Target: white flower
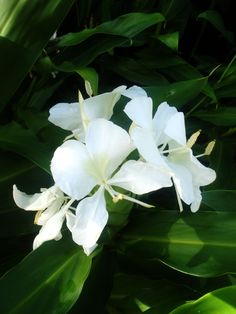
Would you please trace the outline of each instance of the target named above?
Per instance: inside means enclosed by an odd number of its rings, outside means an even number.
[[[111,122],[104,119],[98,119],[91,122],[88,127],[85,137],[85,143],[74,140],[67,141],[55,151],[51,164],[51,169],[54,180],[61,190],[74,199],[81,200],[78,205],[76,210],[76,214],[70,213],[67,214],[67,224],[72,233],[72,236],[75,242],[84,247],[85,252],[90,253],[97,241],[108,220],[104,194],[105,190],[111,195],[114,201],[125,199],[135,202],[144,206],[147,205],[127,195],[121,194],[114,190],[112,186],[118,186],[139,195],[156,190],[163,187],[172,185],[169,175],[162,171],[158,167],[146,162],[130,160],[121,165],[133,149],[129,135],[125,130]],[[92,196],[86,197],[95,187],[99,187]]]
[[[13,188],[13,197],[15,202],[17,206],[28,211],[37,211],[35,218],[35,223],[42,226],[40,230],[38,235],[35,237],[33,245],[33,250],[40,246],[43,242],[54,239],[58,241],[61,237],[61,228],[65,218],[66,212],[74,200],[70,200],[67,204],[66,199],[62,191],[55,185],[48,189],[42,189],[42,193],[37,193],[33,195],[27,195],[26,193],[22,192],[14,185]]]
[[[216,176],[215,171],[202,165],[193,154],[191,148],[195,142],[199,134],[198,132],[193,135],[187,143],[184,116],[182,112],[178,112],[176,108],[170,106],[165,102],[161,103],[153,118],[153,108],[152,99],[148,97],[138,97],[131,100],[126,106],[124,110],[131,120],[133,120],[130,130],[131,137],[135,146],[138,148],[139,152],[144,159],[157,165],[171,174],[175,186],[180,209],[182,211],[182,205],[180,199],[182,199],[186,204],[191,205],[191,210],[194,212],[198,210],[201,202],[201,194],[200,187],[209,184],[214,181]]]
[[[85,99],[84,100],[82,96],[79,92],[79,102],[69,103],[59,103],[54,106],[49,110],[50,114],[48,120],[57,126],[61,127],[63,129],[71,131],[77,139],[84,140],[85,132],[90,122],[98,118],[103,118],[109,120],[113,113],[113,109],[115,105],[118,101],[122,95],[131,98],[139,96],[145,96],[146,92],[141,88],[136,86],[126,89],[126,86],[119,86],[110,92],[101,94],[96,96]]]

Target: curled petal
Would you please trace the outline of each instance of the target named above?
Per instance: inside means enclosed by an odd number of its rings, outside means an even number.
[[[54,202],[57,197],[63,197],[63,193],[55,186],[51,187],[52,188],[47,189],[41,193],[37,193],[33,195],[28,195],[25,193],[17,189],[16,185],[14,185],[13,188],[13,197],[15,202],[17,206],[28,211],[33,211],[44,210]]]
[[[59,211],[63,204],[65,199],[66,198],[62,197],[57,199],[49,206],[49,207],[40,214],[36,222],[35,220],[35,223],[39,225],[43,225],[55,214]]]
[[[62,208],[59,212],[54,215],[49,219],[47,221],[42,227],[39,232],[39,233],[35,238],[33,244],[33,249],[37,248],[45,242],[53,239],[58,240],[62,237],[61,234],[61,228],[63,224],[65,217],[65,213],[66,213],[64,208]]]
[[[166,143],[168,140],[168,134],[165,133],[165,130],[169,121],[173,115],[178,114],[177,108],[169,106],[167,102],[162,102],[158,107],[153,119],[153,127],[155,131],[155,135],[157,143],[157,145],[161,145]],[[177,131],[175,130],[177,129],[173,128],[173,132]]]
[[[101,186],[98,191],[92,196],[84,199],[79,203],[76,212],[76,216],[69,212],[67,214],[67,225],[72,234],[72,238],[78,245],[82,245],[86,252],[90,254],[93,247],[93,250],[96,246],[96,243],[100,236],[108,220],[108,213],[106,207],[104,195],[104,190]]]
[[[193,155],[191,151],[189,151],[188,155],[185,160],[186,166],[187,167],[189,168],[193,176],[195,185],[202,186],[208,185],[209,184],[213,182],[216,178],[216,174],[214,170],[210,168],[205,166],[195,157]]]

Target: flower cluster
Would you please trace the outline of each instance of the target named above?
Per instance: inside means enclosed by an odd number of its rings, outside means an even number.
[[[40,194],[28,195],[18,190],[16,186],[13,187],[13,196],[16,203],[19,207],[28,210],[37,211],[35,218],[35,223],[42,226],[33,243],[34,249],[46,241],[53,239],[57,240],[61,238],[61,230],[64,220],[71,233],[74,241],[79,245],[83,246],[84,252],[88,255],[96,248],[98,240],[108,220],[108,212],[106,204],[106,194],[109,194],[114,202],[125,200],[133,202],[145,207],[153,206],[131,196],[145,194],[166,187],[175,186],[179,208],[183,210],[182,202],[190,205],[191,211],[196,212],[199,208],[201,201],[201,194],[200,187],[210,184],[216,178],[215,171],[199,163],[198,156],[194,156],[191,148],[197,139],[199,132],[194,133],[187,141],[183,113],[164,102],[159,105],[154,115],[152,100],[142,88],[135,86],[128,88],[121,86],[110,92],[84,99],[79,92],[79,102],[71,103],[59,103],[50,109],[49,121],[63,129],[71,131],[71,135],[67,137],[62,145],[56,149],[51,162],[51,171],[55,185],[48,189],[42,189]],[[122,95],[129,99],[124,111],[131,121],[129,132],[110,121],[112,117],[114,107]],[[209,155],[215,143],[210,142],[203,155]],[[133,150],[138,150],[139,158],[131,159]],[[120,193],[121,189],[128,192]]]

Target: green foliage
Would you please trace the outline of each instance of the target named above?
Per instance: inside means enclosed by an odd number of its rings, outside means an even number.
[[[121,242],[121,249],[127,254],[139,258],[156,260],[160,260],[166,264],[182,272],[198,276],[207,277],[211,277],[223,274],[229,272],[236,273],[235,260],[235,250],[236,244],[235,223],[235,212],[200,211],[195,214],[186,214],[180,216],[178,212],[170,211],[158,211],[149,215],[144,215],[135,219],[124,232]],[[225,210],[228,208],[224,206]]]
[[[31,253],[20,263],[1,278],[1,291],[2,301],[0,307],[2,313],[30,313],[33,307],[35,313],[64,313],[68,311],[81,293],[85,281],[90,271],[92,258],[85,255],[82,250],[71,241],[68,237],[57,243],[53,242],[46,244],[37,250]],[[12,281],[15,284],[12,286]]]
[[[0,0],[0,112],[0,236],[2,255],[0,262],[0,271],[3,276],[0,280],[1,303],[0,313],[84,313],[95,312],[99,314],[140,313],[154,314],[181,313],[236,313],[235,295],[236,253],[236,180],[235,176],[236,144],[235,140],[236,126],[236,69],[233,0],[221,1],[162,0],[158,1],[64,0],[36,1],[24,0]],[[32,242],[38,227],[33,224],[34,215],[17,208],[12,198],[12,185],[16,184],[21,189],[31,194],[51,185],[50,162],[54,150],[69,133],[49,123],[47,118],[49,109],[58,102],[76,102],[79,89],[86,98],[84,80],[89,82],[94,94],[111,90],[119,85],[141,85],[153,99],[155,107],[165,100],[185,113],[188,136],[200,129],[202,134],[193,149],[197,154],[201,154],[209,141],[216,140],[215,148],[209,157],[203,157],[203,163],[215,169],[217,177],[214,183],[203,190],[203,200],[200,210],[193,215],[187,207],[182,214],[176,208],[176,196],[170,191],[159,191],[145,197],[144,201],[154,204],[156,208],[141,210],[139,206],[132,208],[132,204],[123,202],[120,207],[109,200],[109,224],[98,243],[102,244],[95,257],[87,257],[70,237],[65,236],[58,242],[50,241],[31,253]],[[124,97],[115,108],[114,120],[126,127],[129,122],[122,112]]]
[[[182,314],[180,313],[196,314],[203,311],[207,313],[226,313],[233,314],[235,313],[236,303],[235,296],[236,290],[236,286],[230,286],[232,287],[228,287],[214,291],[205,295],[199,299],[193,302],[190,302],[185,305],[181,306],[170,313],[171,314]]]

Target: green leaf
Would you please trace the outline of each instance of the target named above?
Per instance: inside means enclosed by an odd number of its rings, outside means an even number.
[[[103,250],[100,254],[93,259],[93,261],[90,273],[85,283],[84,288],[78,300],[72,309],[71,313],[105,313],[106,304],[108,299],[109,298],[113,283],[114,261],[114,256],[110,252]]]
[[[89,82],[91,86],[93,94],[94,95],[96,95],[98,90],[98,75],[95,69],[88,67],[86,68],[80,68],[76,70],[75,70],[84,80]]]
[[[227,273],[236,273],[236,267],[235,263],[236,255],[236,214],[232,212],[213,211],[215,212],[201,211],[195,213],[181,214],[175,211],[158,211],[147,215],[141,215],[132,221],[124,231],[120,245],[126,254],[138,258],[159,260],[179,271],[197,276],[208,277],[212,277]]]
[[[236,190],[209,190],[211,191],[206,191],[202,193],[203,199],[203,203],[207,205],[209,207],[215,210],[220,211],[227,211],[227,212],[236,210]]]
[[[186,303],[186,304],[179,307],[171,312],[170,314],[188,314],[209,313],[226,314],[224,313],[231,314],[236,314],[236,297],[235,299],[236,291],[236,286],[230,286],[220,289],[216,290],[206,294],[202,297],[195,301]]]
[[[179,35],[178,31],[173,33],[166,34],[160,35],[159,34],[158,39],[170,48],[175,51],[178,51]]]
[[[51,151],[50,153],[49,149],[44,144],[39,141],[32,131],[24,129],[18,124],[14,121],[0,128],[0,146],[2,149],[14,152],[32,161],[37,165],[46,171],[50,173],[49,168]]]
[[[191,100],[195,98],[203,89],[207,83],[207,78],[200,78],[198,79],[188,80],[170,84],[166,86],[160,86],[146,87],[145,89],[147,92],[149,96],[153,98],[154,103],[159,104],[164,101],[166,101],[171,105],[173,105],[179,108],[186,104]]]
[[[199,111],[195,113],[191,114],[194,116],[200,119],[205,121],[210,122],[215,125],[220,126],[235,126],[236,124],[236,108],[234,107],[221,107],[217,109],[209,111]]]
[[[106,52],[111,50],[116,47],[119,47],[127,43],[130,47],[131,43],[128,39],[120,36],[108,35],[98,35],[90,38],[83,42],[78,46],[68,47],[59,54],[55,56],[52,60],[55,65],[54,66],[61,71],[68,72],[74,72],[75,69],[87,67],[87,65],[91,63],[96,57]]]
[[[226,137],[222,137],[222,139],[217,139],[216,144],[212,153],[210,157],[211,163],[212,168],[217,172],[216,180],[211,184],[211,190],[236,190],[236,176],[234,175],[236,166],[236,143],[234,138],[228,140]]]
[[[26,75],[30,68],[41,54],[43,48],[64,18],[71,6],[74,0],[51,0],[46,2],[42,0],[35,1],[11,0],[0,0],[0,76],[1,80],[0,91],[1,96],[0,109],[2,109],[13,95],[19,85]]]
[[[116,73],[125,79],[140,85],[148,85],[155,84],[159,86],[165,84],[169,83],[168,82],[162,75],[158,73],[150,67],[142,64],[133,59],[129,58],[125,57],[127,58],[106,58],[105,62],[104,62],[106,67],[111,71]],[[113,65],[115,64],[116,66]]]
[[[196,297],[196,295],[189,289],[183,285],[174,283],[164,279],[154,280],[144,276],[119,273],[115,275],[113,288],[108,306],[117,309],[119,313],[129,314],[130,313],[142,313],[148,311],[146,313],[167,314],[179,304],[183,304],[185,299]]]
[[[0,177],[0,184],[2,184],[9,180],[11,180],[20,175],[23,174],[28,171],[35,167],[35,165],[25,159],[12,155],[14,154],[5,153],[1,152],[0,159],[1,168]]]
[[[200,18],[204,19],[212,24],[231,44],[234,44],[234,37],[232,32],[228,31],[225,27],[224,23],[219,13],[219,12],[212,10],[208,10],[198,15],[198,18]]]
[[[29,254],[25,259],[3,276],[0,280],[1,303],[0,308],[0,313],[29,313],[33,312],[38,314],[45,313],[59,313],[64,314],[70,309],[77,299],[81,292],[90,270],[92,258],[85,255],[80,247],[74,244],[70,238],[64,238],[57,242],[53,241],[44,244],[38,249]]]
[[[71,33],[64,36],[58,39],[57,44],[60,47],[77,45],[87,39],[93,35],[98,34],[104,34],[115,35],[125,37],[130,39],[142,31],[151,26],[164,21],[164,17],[159,13],[152,13],[148,14],[144,13],[128,13],[130,14],[123,15],[112,21],[106,22],[97,26],[97,27],[89,29],[85,29],[78,33]]]

